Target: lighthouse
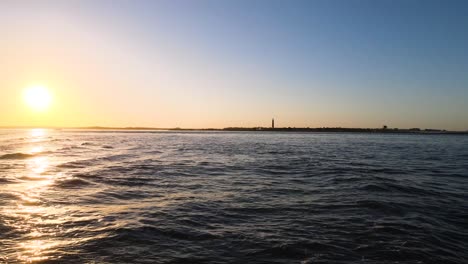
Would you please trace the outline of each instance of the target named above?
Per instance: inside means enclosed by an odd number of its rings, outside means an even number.
[[[272,120],[272,125],[271,126],[273,130],[275,128],[274,121],[274,117]]]

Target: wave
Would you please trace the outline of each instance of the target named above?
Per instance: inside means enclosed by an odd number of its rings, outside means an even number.
[[[33,158],[39,156],[54,153],[51,151],[42,151],[44,152],[28,153],[24,153],[20,152],[16,153],[11,153],[5,154],[0,156],[0,160],[20,160]]]
[[[21,198],[17,195],[13,193],[0,193],[0,201],[4,202],[9,200],[12,201],[16,201],[20,199]]]
[[[59,168],[74,169],[81,168],[85,168],[93,165],[94,164],[94,160],[76,160],[78,161],[67,162],[56,166]]]
[[[99,199],[102,203],[106,202],[111,203],[116,201],[114,200],[121,200],[119,201],[130,200],[139,200],[150,197],[151,193],[143,191],[125,191],[108,189],[94,194],[93,197]]]
[[[68,179],[57,181],[55,184],[56,187],[63,188],[67,189],[78,188],[85,186],[91,185],[93,184],[89,182],[81,179],[75,178],[70,178],[72,179]]]
[[[39,153],[34,154],[20,153],[12,153],[8,154],[5,154],[0,156],[0,160],[6,160],[10,159],[15,160],[20,159],[27,159],[32,158],[38,155]]]
[[[10,180],[5,178],[0,178],[0,184],[5,184],[12,183],[14,182]]]
[[[349,260],[359,260],[360,256],[351,250],[341,246],[334,245],[327,243],[316,242],[308,241],[300,241],[302,242],[286,243],[280,243],[276,245],[268,245],[268,247],[264,249],[254,250],[248,250],[250,251],[246,254],[250,256],[263,257],[273,257],[276,259],[305,259],[313,255],[321,255],[325,256],[330,255],[333,253],[340,257],[340,255],[335,253],[339,252],[342,254],[346,253],[346,258]]]
[[[96,146],[96,144],[91,142],[84,142],[80,145],[83,146]]]
[[[87,148],[78,146],[71,145],[73,146],[68,146],[57,149],[56,151],[61,152],[67,152],[77,150],[81,150],[79,149],[83,150]]]
[[[163,228],[145,225],[137,228],[120,228],[113,231],[117,234],[112,238],[118,241],[123,240],[124,241],[128,239],[138,240],[145,236],[148,239],[160,239],[161,236],[171,239],[191,241],[197,241],[210,240],[215,239],[220,237],[214,234],[199,230],[192,229],[176,228],[178,229],[170,228]]]
[[[19,180],[26,181],[42,181],[46,179],[47,179],[47,178],[39,176],[22,176],[18,178]]]
[[[71,139],[65,138],[61,139],[63,138],[59,138],[57,139],[53,139],[50,141],[54,142],[69,141],[71,141]]]

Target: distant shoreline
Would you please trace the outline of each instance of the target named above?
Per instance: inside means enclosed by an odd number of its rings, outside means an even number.
[[[0,129],[33,129],[38,128],[58,130],[94,130],[117,131],[205,131],[248,132],[291,132],[328,133],[378,133],[401,134],[464,134],[468,135],[468,131],[453,131],[434,129],[427,129],[413,128],[409,129],[387,128],[352,128],[332,127],[312,128],[282,127],[277,128],[255,127],[238,127],[216,128],[164,128],[142,127],[108,127],[93,126],[89,127],[0,127]]]

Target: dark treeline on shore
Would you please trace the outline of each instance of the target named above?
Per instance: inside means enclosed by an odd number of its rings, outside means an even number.
[[[16,127],[0,127],[2,129],[31,129],[38,128],[62,130],[62,129],[69,130],[106,130],[110,131],[114,130],[123,131],[216,131],[259,132],[331,132],[335,133],[339,132],[352,133],[400,133],[423,134],[468,134],[468,131],[452,131],[436,129],[430,129],[412,128],[408,129],[390,128],[385,127],[381,128],[354,128],[332,127],[321,127],[317,128],[303,127],[280,127],[276,128],[266,127],[237,127],[215,128],[165,128],[143,127],[110,127],[93,126],[89,127]]]
[[[231,127],[222,129],[225,131],[268,131],[291,132],[347,132],[370,133],[422,133],[445,134],[449,133],[464,134],[468,134],[468,131],[451,131],[435,129],[427,129],[413,128],[409,129],[387,128],[348,128],[336,127],[304,128],[289,127],[271,128],[267,128],[259,127],[253,128]]]
[[[428,129],[414,128],[406,129],[392,128],[388,128],[384,126],[383,128],[354,128],[332,127],[321,127],[317,128],[303,127],[280,127],[276,128],[266,127],[228,127],[220,129],[216,128],[190,129],[192,128],[167,128],[163,129],[141,128],[124,128],[122,129],[137,130],[159,130],[182,131],[222,131],[255,132],[335,132],[345,132],[368,133],[402,133],[425,134],[468,134],[468,131],[450,131],[438,129]]]

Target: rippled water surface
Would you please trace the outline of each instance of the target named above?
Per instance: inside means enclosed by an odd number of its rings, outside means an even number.
[[[42,262],[47,263],[358,263],[468,263],[468,137],[459,135],[425,135],[285,133],[157,132],[152,133],[32,130],[0,130],[0,263]]]

